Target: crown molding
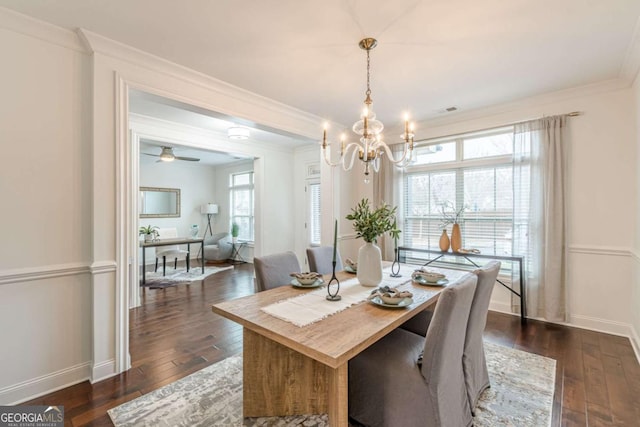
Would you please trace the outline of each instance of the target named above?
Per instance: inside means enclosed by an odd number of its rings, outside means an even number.
[[[98,53],[176,78],[215,93],[219,95],[237,100],[277,114],[287,118],[289,123],[295,123],[295,127],[284,128],[283,131],[313,139],[317,137],[318,132],[323,122],[322,118],[239,87],[186,67],[167,60],[84,29],[81,28],[77,31],[87,50],[94,54]],[[228,106],[225,111],[215,108],[218,112],[253,121],[253,118],[245,117],[245,111],[230,110]]]
[[[621,67],[619,73],[620,78],[626,81],[630,86],[634,82],[638,75],[640,68],[640,17],[638,17],[635,25],[633,34],[629,44]]]
[[[31,17],[0,6],[0,28],[12,31],[16,33],[39,39],[48,43],[52,43],[62,47],[86,54],[87,52],[75,32]]]
[[[630,88],[630,83],[624,79],[616,78],[576,87],[547,93],[500,104],[452,114],[445,117],[441,117],[426,119],[420,122],[417,127],[417,132],[422,128],[430,128],[448,125],[478,119],[482,119],[494,116],[521,111],[527,109],[537,108],[541,110],[540,114],[544,114],[544,107],[556,103],[589,96],[626,89]],[[416,140],[424,138],[421,134],[421,136],[416,136]],[[521,120],[532,119],[535,117],[526,117]],[[430,135],[426,138],[436,137]],[[499,118],[496,122],[500,122]]]

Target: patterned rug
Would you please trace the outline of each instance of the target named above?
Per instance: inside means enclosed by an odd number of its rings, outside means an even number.
[[[188,273],[185,268],[179,268],[175,270],[171,267],[167,267],[166,276],[163,276],[160,267],[157,272],[146,272],[145,285],[140,285],[152,289],[162,289],[168,287],[175,286],[181,283],[187,283],[201,280],[213,274],[233,268],[233,266],[215,267],[205,267],[205,272],[203,275],[201,266],[191,267]]]
[[[217,427],[268,426],[291,427],[295,426],[316,427],[325,427],[329,425],[327,415],[252,418],[242,419],[242,356],[235,355],[191,375],[108,411],[111,418],[116,427],[146,426],[213,426]],[[474,422],[475,427],[515,426],[520,427],[544,427],[550,425],[555,381],[555,360],[486,342],[487,361],[492,386],[481,396]]]

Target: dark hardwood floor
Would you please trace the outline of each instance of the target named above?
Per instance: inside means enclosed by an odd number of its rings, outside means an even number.
[[[65,426],[112,426],[106,410],[149,392],[241,351],[242,347],[242,331],[240,326],[212,313],[210,306],[215,303],[253,293],[252,264],[241,264],[232,269],[212,275],[200,283],[178,286],[161,290],[145,290],[142,300],[142,306],[131,311],[130,325],[132,368],[127,372],[92,385],[87,381],[24,403],[36,405],[65,405]],[[529,320],[527,327],[521,327],[519,317],[490,312],[485,335],[487,340],[510,347],[550,357],[558,361],[552,426],[640,426],[640,368],[628,339],[605,334]]]

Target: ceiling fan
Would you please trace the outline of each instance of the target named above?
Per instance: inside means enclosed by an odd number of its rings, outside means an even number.
[[[200,158],[188,157],[176,156],[173,152],[173,148],[169,147],[163,146],[162,151],[159,155],[156,154],[142,153],[149,156],[159,157],[160,159],[157,161],[170,162],[175,160],[192,161],[200,161]]]

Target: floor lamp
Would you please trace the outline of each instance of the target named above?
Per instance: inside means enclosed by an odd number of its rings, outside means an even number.
[[[207,225],[202,238],[206,238],[207,229],[212,237],[211,216],[218,213],[218,205],[213,203],[209,203],[201,205],[201,214],[207,214]],[[197,260],[200,255],[200,249],[196,258]],[[203,264],[204,262],[204,254],[202,254]]]
[[[219,210],[217,204],[209,203],[208,203],[201,206],[201,214],[206,214],[207,216],[207,226],[204,233],[203,237],[206,237],[207,229],[212,237],[211,219],[212,215],[217,214]]]

